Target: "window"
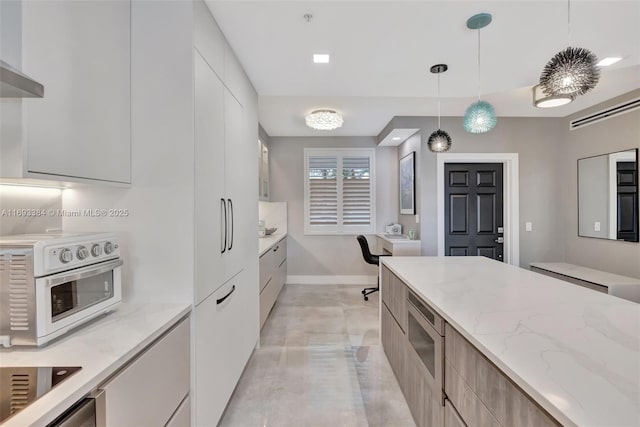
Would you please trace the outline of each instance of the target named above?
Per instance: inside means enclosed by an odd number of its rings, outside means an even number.
[[[375,193],[373,180],[375,159],[374,149],[310,149],[305,149],[305,234],[358,234],[374,232]]]

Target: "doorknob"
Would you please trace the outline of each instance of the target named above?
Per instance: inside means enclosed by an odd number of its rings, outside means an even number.
[[[504,244],[504,237],[499,237],[495,240],[494,241],[494,242],[502,244],[503,242]]]

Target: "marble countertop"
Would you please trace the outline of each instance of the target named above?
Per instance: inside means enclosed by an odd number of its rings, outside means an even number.
[[[640,305],[635,303],[482,257],[384,257],[381,261],[440,314],[448,322],[537,402],[565,426],[640,426]]]
[[[278,233],[277,232],[273,234],[265,237],[259,237],[258,244],[258,255],[259,257],[263,255],[271,249],[277,243],[286,237],[287,233],[284,232]]]
[[[1,427],[29,426],[36,427],[46,425],[114,373],[140,351],[160,336],[179,320],[190,312],[191,304],[158,304],[148,303],[143,305],[131,304],[122,304],[118,310],[103,317],[42,348],[18,348],[4,349],[0,351],[0,366],[82,366],[81,370],[51,390],[19,413],[4,422]]]
[[[619,286],[640,286],[640,279],[628,277],[589,268],[577,265],[564,263],[540,262],[530,264],[531,266],[568,276],[577,278],[586,281],[608,287]]]
[[[415,244],[419,245],[421,244],[420,240],[410,240],[408,236],[404,235],[398,235],[403,237],[401,238],[395,238],[391,237],[386,233],[377,233],[376,236],[384,240],[393,244]]]

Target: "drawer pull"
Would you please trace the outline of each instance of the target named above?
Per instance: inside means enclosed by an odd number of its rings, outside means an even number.
[[[225,301],[231,294],[235,291],[236,287],[237,286],[233,285],[232,288],[228,294],[227,294],[223,297],[216,300],[216,302],[218,305]]]
[[[279,248],[279,246],[277,246],[274,248],[274,252],[276,252]]]

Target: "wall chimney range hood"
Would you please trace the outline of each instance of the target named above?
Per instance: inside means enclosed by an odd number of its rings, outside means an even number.
[[[44,86],[36,81],[23,74],[18,70],[12,67],[5,62],[0,60],[0,98],[42,98],[44,95]]]

